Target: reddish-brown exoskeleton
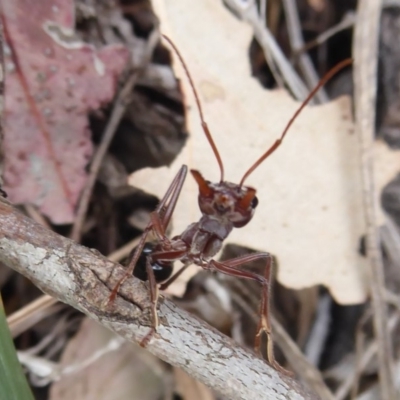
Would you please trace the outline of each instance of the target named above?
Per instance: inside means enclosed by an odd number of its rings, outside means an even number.
[[[255,349],[259,352],[262,332],[267,335],[267,357],[272,366],[279,370],[287,372],[276,361],[274,356],[269,309],[269,297],[271,281],[272,256],[268,253],[254,253],[221,262],[212,259],[222,247],[223,242],[234,228],[244,227],[252,218],[258,203],[255,189],[244,185],[245,180],[258,166],[278,148],[296,117],[319,89],[323,85],[338,71],[345,66],[350,64],[351,60],[347,60],[338,65],[327,74],[305,100],[288,123],[280,138],[251,166],[243,176],[239,184],[224,181],[224,167],[220,156],[204,118],[200,101],[190,74],[182,57],[173,42],[163,34],[164,39],[171,45],[181,61],[193,90],[200,116],[203,129],[219,165],[221,176],[219,183],[212,183],[204,179],[198,170],[190,170],[199,187],[198,201],[202,216],[199,221],[191,224],[181,234],[170,239],[165,234],[175,208],[187,174],[187,166],[182,166],[155,210],[150,215],[150,220],[141,237],[139,244],[135,249],[125,275],[118,283],[111,294],[110,300],[114,299],[119,287],[126,277],[134,273],[135,267],[139,262],[146,269],[134,274],[144,280],[148,279],[152,304],[153,326],[155,331],[158,326],[157,306],[158,292],[158,282],[168,280],[159,287],[165,290],[189,265],[194,264],[206,270],[216,271],[233,276],[258,281],[263,289],[260,305],[260,316],[255,339]],[[265,272],[263,276],[241,268],[246,264],[259,259],[265,259]],[[171,277],[174,262],[180,260],[183,264],[182,268]],[[150,231],[156,236],[155,242],[145,243]]]

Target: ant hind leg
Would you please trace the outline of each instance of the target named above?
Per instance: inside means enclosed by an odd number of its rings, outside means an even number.
[[[263,331],[267,337],[267,358],[269,363],[277,370],[287,375],[292,375],[292,373],[283,368],[275,359],[270,316],[269,303],[271,291],[271,282],[272,256],[268,253],[254,253],[234,258],[223,262],[218,262],[212,259],[209,263],[209,267],[227,275],[252,280],[259,282],[262,288],[262,294],[260,304],[259,322],[258,323],[255,339],[255,351],[261,355],[261,339]],[[259,259],[265,259],[266,261],[264,276],[255,273],[250,271],[243,270],[240,266],[241,266]]]

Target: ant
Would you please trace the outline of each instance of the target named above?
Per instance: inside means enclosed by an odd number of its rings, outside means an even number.
[[[260,317],[255,338],[255,350],[260,354],[261,336],[264,331],[267,337],[267,357],[270,364],[277,370],[288,373],[275,359],[273,348],[272,333],[269,311],[269,297],[271,285],[272,256],[265,252],[244,255],[226,261],[220,262],[213,259],[221,248],[224,241],[233,229],[243,227],[251,221],[258,203],[255,189],[244,184],[249,175],[280,146],[287,132],[299,114],[319,89],[334,75],[340,70],[351,63],[349,59],[342,62],[328,72],[310,93],[289,121],[280,137],[245,173],[238,184],[225,181],[223,163],[205,119],[197,91],[184,59],[175,45],[167,36],[162,35],[176,53],[183,67],[193,91],[203,130],[219,165],[220,173],[220,181],[215,183],[205,180],[198,170],[189,170],[199,187],[198,201],[202,216],[199,221],[191,224],[181,234],[170,239],[165,234],[175,208],[188,172],[187,166],[183,164],[156,208],[150,215],[150,221],[144,230],[137,247],[133,249],[130,261],[125,274],[115,286],[108,301],[113,301],[121,284],[132,273],[140,279],[149,281],[150,297],[152,305],[152,329],[142,343],[147,342],[158,326],[157,304],[159,289],[164,290],[190,265],[194,264],[204,269],[259,282],[262,288],[262,295],[260,305]],[[265,259],[265,273],[262,275],[241,269],[244,265],[260,259]],[[173,276],[173,263],[179,260],[183,265]],[[157,238],[152,242],[145,242],[151,231]]]

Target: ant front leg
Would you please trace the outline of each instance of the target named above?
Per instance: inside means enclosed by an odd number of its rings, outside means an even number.
[[[272,331],[270,319],[270,298],[272,282],[271,283],[272,256],[268,253],[256,253],[238,257],[222,262],[218,262],[211,259],[206,269],[216,270],[224,274],[240,278],[249,279],[261,283],[262,293],[260,304],[260,316],[255,339],[255,351],[260,353],[261,341],[261,336],[264,331],[267,336],[267,357],[270,364],[277,370],[290,375],[292,374],[285,369],[277,362],[275,358],[273,346]],[[238,268],[241,266],[260,259],[265,259],[266,261],[264,276]]]
[[[183,165],[178,172],[168,189],[166,193],[150,216],[150,221],[144,230],[136,249],[123,277],[119,280],[113,289],[109,297],[108,302],[113,302],[118,292],[119,288],[126,279],[133,274],[133,272],[145,245],[148,235],[152,230],[160,241],[165,239],[165,232],[175,208],[187,174],[187,166]]]
[[[158,326],[158,322],[157,303],[159,294],[157,282],[154,273],[153,269],[150,263],[150,257],[147,257],[146,262],[146,268],[149,285],[150,296],[151,304],[152,326],[148,333],[144,336],[140,343],[140,347],[147,347],[147,345],[157,330]]]
[[[157,306],[159,295],[159,289],[158,285],[151,262],[168,261],[173,261],[180,258],[187,253],[187,249],[185,245],[183,248],[175,246],[167,239],[169,242],[169,247],[171,250],[154,253],[146,257],[146,268],[149,286],[151,305],[152,323],[152,327],[139,344],[145,348],[157,330],[159,324]],[[167,286],[175,280],[183,271],[189,265],[185,265],[166,282]]]

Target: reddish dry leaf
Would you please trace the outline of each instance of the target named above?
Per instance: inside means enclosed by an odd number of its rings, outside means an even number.
[[[7,43],[11,52],[6,62],[6,119],[4,144],[5,154],[5,188],[13,202],[20,204],[34,204],[56,224],[71,223],[74,218],[74,210],[87,177],[85,168],[92,153],[92,146],[87,115],[89,111],[97,109],[111,100],[115,92],[117,77],[128,61],[128,50],[122,46],[108,46],[99,50],[74,38],[74,1],[58,0],[32,2],[28,0],[3,1],[3,21]]]

